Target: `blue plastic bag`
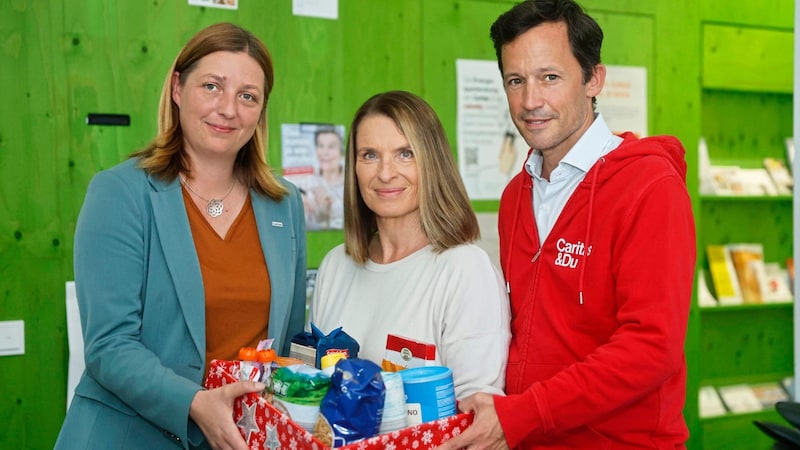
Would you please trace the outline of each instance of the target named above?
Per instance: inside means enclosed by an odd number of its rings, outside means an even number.
[[[331,378],[331,385],[320,405],[320,415],[325,418],[333,431],[333,442],[335,447],[352,443],[364,439],[372,437],[378,434],[383,412],[385,389],[380,366],[368,360],[356,359],[343,359],[337,362]]]

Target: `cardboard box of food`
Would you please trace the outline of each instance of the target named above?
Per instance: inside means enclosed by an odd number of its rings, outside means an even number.
[[[295,449],[300,450],[327,450],[332,448],[329,443],[324,443],[286,416],[261,396],[256,394],[248,394],[237,399],[234,404],[234,420],[251,450]],[[472,414],[461,413],[454,416],[405,428],[335,448],[351,450],[374,450],[392,448],[399,450],[421,450],[432,449],[454,436],[459,434],[472,423]],[[212,389],[237,381],[239,370],[239,361],[212,360],[205,387]]]
[[[381,364],[383,370],[394,372],[409,368],[428,366],[435,365],[436,351],[436,347],[434,344],[416,340],[398,335],[388,334],[384,359]]]

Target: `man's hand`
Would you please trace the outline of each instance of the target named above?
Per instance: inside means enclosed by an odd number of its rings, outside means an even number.
[[[251,381],[242,381],[223,386],[215,389],[198,391],[192,401],[190,408],[190,416],[199,427],[208,441],[212,449],[219,450],[248,450],[248,446],[233,420],[233,403],[236,398],[248,393],[264,391],[265,384]]]
[[[504,434],[496,413],[492,395],[484,393],[476,393],[459,402],[459,410],[463,412],[474,412],[474,421],[464,432],[439,446],[437,450],[456,450],[460,449],[479,450],[495,450],[508,449]]]

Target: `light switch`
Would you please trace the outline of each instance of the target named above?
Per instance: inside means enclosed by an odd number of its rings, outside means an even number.
[[[0,356],[21,355],[25,353],[24,334],[24,320],[14,320],[12,321],[0,321]]]

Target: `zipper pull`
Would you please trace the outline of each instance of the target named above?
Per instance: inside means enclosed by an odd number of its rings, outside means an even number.
[[[506,284],[507,294],[511,295],[510,294],[510,284],[507,280]]]
[[[539,248],[534,256],[532,257],[531,262],[536,262],[539,257],[541,253],[542,249],[540,246]]]

